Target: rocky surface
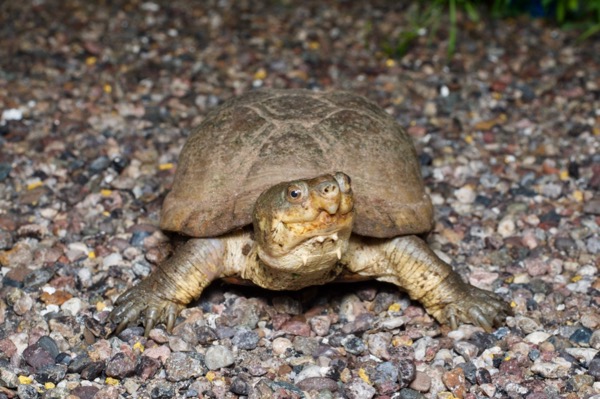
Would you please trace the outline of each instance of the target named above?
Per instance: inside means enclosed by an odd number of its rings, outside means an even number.
[[[419,38],[403,60],[390,59],[383,49],[394,44],[401,28],[410,24],[411,13],[388,2],[307,2],[297,7],[288,2],[156,2],[122,1],[106,2],[25,0],[0,4],[0,398],[167,398],[182,397],[223,398],[600,398],[600,228],[600,41],[591,39],[578,45],[576,35],[527,19],[475,23],[461,21],[457,56],[448,61],[445,30]],[[129,328],[116,337],[106,338],[106,317],[118,295],[144,277],[168,254],[167,238],[156,228],[161,201],[171,185],[179,151],[191,129],[212,108],[229,97],[257,87],[343,88],[368,96],[397,118],[415,139],[425,178],[436,207],[436,228],[428,241],[472,284],[495,291],[511,302],[515,315],[491,335],[468,325],[453,331],[434,322],[421,308],[391,286],[374,283],[280,293],[214,284],[193,307],[184,310],[172,335],[157,327],[145,340],[142,328]]]

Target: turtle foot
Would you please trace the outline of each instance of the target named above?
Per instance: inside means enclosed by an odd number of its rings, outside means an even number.
[[[500,297],[494,293],[472,286],[466,285],[462,296],[448,305],[444,308],[444,318],[450,325],[452,329],[456,329],[461,322],[473,324],[482,328],[488,333],[492,331],[494,326],[500,326],[506,317],[512,314],[510,306]]]
[[[127,326],[137,324],[141,321],[145,329],[144,336],[148,337],[150,330],[160,323],[165,323],[168,332],[171,332],[177,317],[184,305],[163,298],[157,295],[152,289],[142,282],[138,285],[131,288],[117,299],[115,306],[108,319],[117,326],[113,333],[118,334],[124,330]]]

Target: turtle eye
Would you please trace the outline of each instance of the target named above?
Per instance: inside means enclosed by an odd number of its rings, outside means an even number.
[[[303,193],[302,189],[298,186],[296,185],[292,185],[288,187],[287,192],[287,200],[290,202],[296,203],[302,200],[303,198]]]

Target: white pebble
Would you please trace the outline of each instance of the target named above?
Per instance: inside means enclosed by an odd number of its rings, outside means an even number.
[[[118,253],[113,253],[103,258],[103,267],[106,268],[113,266],[115,266],[121,264],[123,260],[122,256]]]
[[[500,222],[498,226],[497,231],[503,238],[506,238],[511,236],[514,235],[515,229],[515,224],[513,219],[511,218],[505,218],[500,221]]]
[[[61,309],[64,311],[68,311],[69,312],[74,316],[78,315],[81,310],[84,306],[84,304],[82,300],[76,297],[73,297],[66,301],[61,305]]]
[[[281,337],[274,339],[272,343],[272,349],[274,354],[278,355],[285,354],[286,350],[288,349],[293,347],[293,346],[292,342],[288,339],[286,338]]]
[[[551,335],[545,332],[541,331],[537,331],[527,335],[524,339],[527,342],[537,345],[547,340]]]

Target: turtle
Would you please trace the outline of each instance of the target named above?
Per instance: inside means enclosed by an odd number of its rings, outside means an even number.
[[[184,238],[183,243],[147,277],[117,298],[109,318],[117,334],[129,325],[143,323],[146,335],[161,322],[171,331],[181,310],[200,297],[204,289],[215,280],[253,284],[271,290],[295,290],[336,281],[356,281],[373,279],[394,284],[423,306],[437,321],[455,328],[461,323],[472,323],[490,332],[510,314],[510,307],[498,294],[469,285],[429,247],[425,239],[434,226],[434,209],[422,178],[416,150],[409,135],[391,115],[370,100],[347,91],[315,91],[300,89],[263,89],[248,92],[225,102],[211,111],[191,133],[181,151],[171,190],[164,199],[160,219],[160,228]]]

